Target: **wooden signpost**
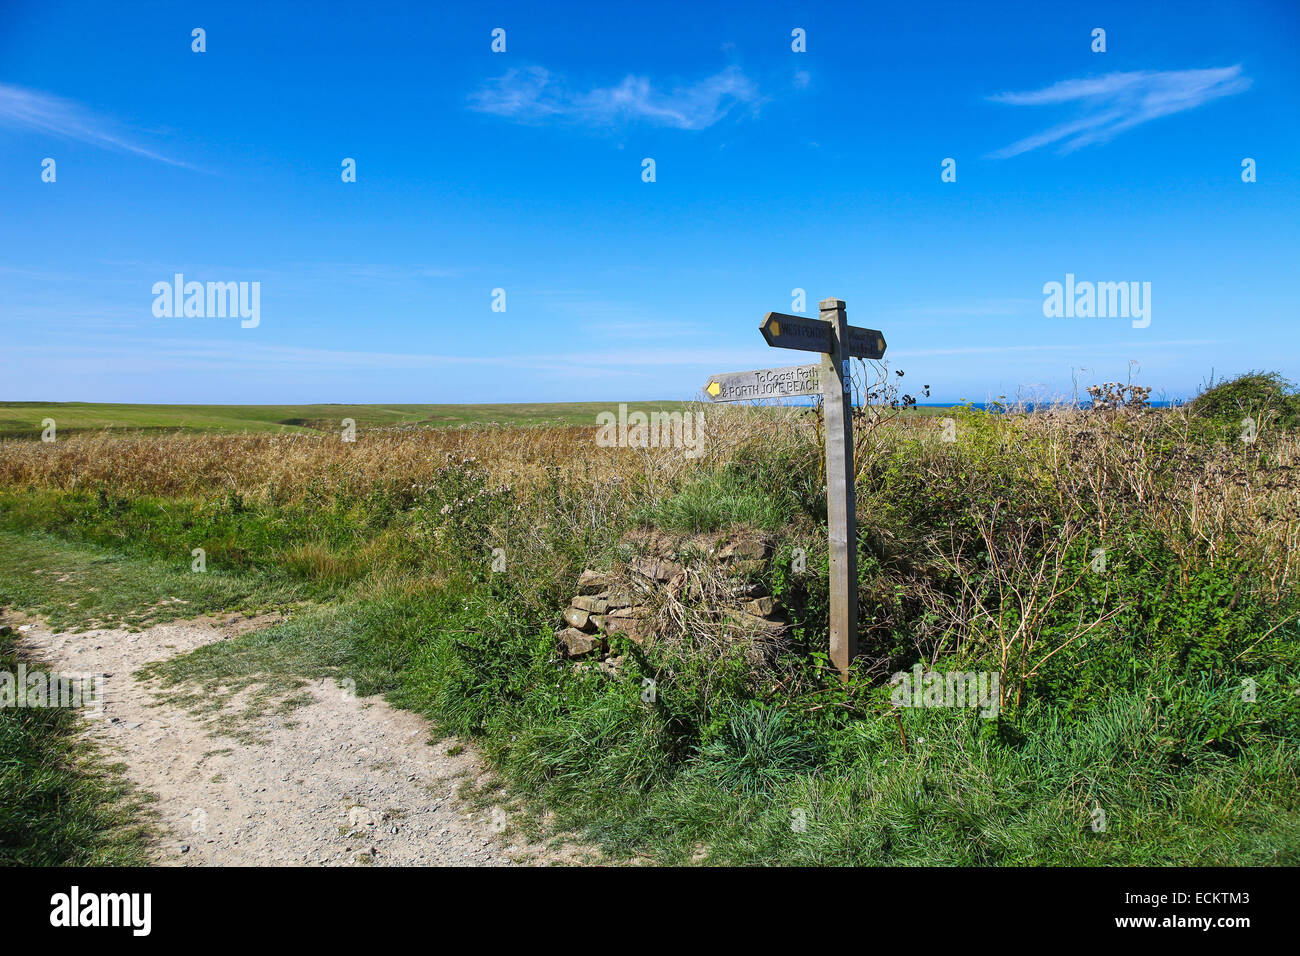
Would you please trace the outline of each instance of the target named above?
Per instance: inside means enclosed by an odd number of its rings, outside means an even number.
[[[850,358],[881,359],[887,346],[880,331],[847,325],[844,301],[831,298],[820,301],[820,319],[768,312],[759,327],[769,346],[822,353],[821,364],[713,375],[704,388],[711,401],[723,402],[822,394],[824,401],[829,553],[830,658],[845,680],[857,648],[857,567]]]

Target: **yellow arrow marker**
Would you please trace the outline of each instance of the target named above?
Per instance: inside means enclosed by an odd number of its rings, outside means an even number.
[[[719,383],[713,380],[705,389],[707,393],[714,397],[718,396],[721,391],[721,387]]]
[[[773,337],[779,337],[781,333],[779,321],[773,320],[769,324],[769,328]]]

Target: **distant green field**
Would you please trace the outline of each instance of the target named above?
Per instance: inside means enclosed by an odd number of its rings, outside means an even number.
[[[401,425],[432,427],[495,424],[518,426],[559,425],[595,425],[597,413],[617,410],[617,402],[534,403],[528,404],[431,404],[363,405],[325,404],[297,405],[197,405],[0,402],[0,439],[39,439],[44,418],[54,419],[59,436],[109,429],[133,432],[146,431],[233,432],[256,431],[305,432],[340,429],[342,419],[351,417],[359,428]],[[626,402],[630,411],[681,410],[682,402]],[[935,414],[943,410],[925,407],[912,413]]]
[[[0,438],[39,438],[44,418],[54,419],[59,436],[88,431],[108,429],[132,431],[269,431],[302,432],[338,429],[343,418],[352,418],[359,428],[400,425],[435,427],[497,423],[520,426],[568,424],[592,425],[600,411],[617,410],[617,403],[601,402],[565,403],[440,405],[433,404],[371,405],[317,404],[305,405],[196,405],[0,402]],[[681,407],[681,403],[665,402],[628,402],[629,410],[667,410]]]

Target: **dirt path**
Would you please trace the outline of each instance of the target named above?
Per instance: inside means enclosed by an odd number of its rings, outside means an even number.
[[[484,770],[475,753],[450,739],[429,746],[430,728],[420,716],[394,709],[380,698],[350,698],[330,679],[307,685],[314,700],[285,715],[268,713],[247,726],[260,742],[252,743],[214,735],[213,724],[159,698],[157,689],[134,678],[137,668],[258,627],[259,621],[210,619],[164,624],[139,632],[104,629],[75,633],[52,632],[38,618],[17,621],[21,647],[32,657],[61,672],[105,674],[103,713],[88,718],[88,735],[125,763],[130,780],[157,797],[160,838],[152,853],[158,865],[499,865],[579,862],[581,855],[571,847],[558,851],[524,843],[499,810],[472,811],[455,795],[466,778],[479,779]],[[225,707],[240,707],[239,695]]]

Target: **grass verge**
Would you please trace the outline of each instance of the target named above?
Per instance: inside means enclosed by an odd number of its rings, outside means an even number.
[[[88,545],[79,545],[44,534],[24,534],[0,530],[0,605],[13,605],[46,617],[52,628],[82,630],[98,627],[124,627],[135,630],[171,620],[195,617],[217,611],[285,608],[302,600],[302,590],[289,583],[269,581],[257,576],[212,570],[199,574],[171,562],[125,557],[120,553]]]

